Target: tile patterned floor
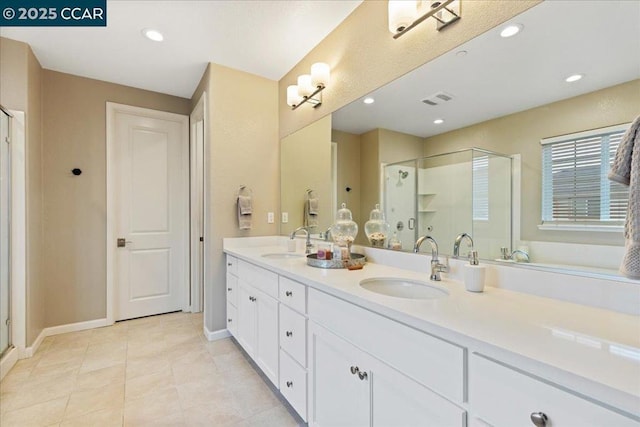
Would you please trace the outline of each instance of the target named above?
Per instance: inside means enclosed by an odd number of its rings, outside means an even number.
[[[101,427],[120,426],[297,426],[300,421],[254,368],[231,338],[208,343],[202,333],[202,314],[173,313],[127,321],[108,327],[47,337],[33,357],[19,361],[0,384],[0,426],[5,427],[34,426],[97,426]]]

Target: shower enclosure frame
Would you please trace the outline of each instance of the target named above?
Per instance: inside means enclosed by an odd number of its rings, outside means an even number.
[[[6,327],[7,331],[7,344],[6,348],[0,348],[0,359],[14,347],[12,340],[13,336],[12,325],[12,302],[13,300],[12,289],[12,197],[12,147],[10,142],[12,138],[12,131],[11,133],[13,115],[9,110],[0,105],[0,114],[7,116],[7,136],[5,141],[0,140],[0,144],[7,144],[6,157],[5,161],[8,168],[4,171],[7,182],[6,186],[7,193],[6,198],[7,202],[6,211],[6,215],[7,219],[6,228],[8,234],[7,239],[7,247],[8,255],[6,261],[7,271],[7,320],[0,318],[0,322],[5,323],[4,325],[0,325],[0,329]],[[0,221],[2,218],[2,212],[0,212]]]

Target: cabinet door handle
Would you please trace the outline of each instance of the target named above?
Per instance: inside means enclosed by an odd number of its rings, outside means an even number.
[[[531,413],[530,418],[533,423],[536,427],[545,427],[547,424],[548,418],[545,413],[541,412],[535,412]]]
[[[360,380],[367,380],[368,376],[367,372],[358,372],[358,377],[359,375]]]
[[[293,386],[293,382],[291,381],[287,381],[286,384],[287,387],[290,388]]]
[[[230,323],[232,322],[232,319],[230,318],[229,317],[227,321],[229,322],[227,323]]]
[[[255,297],[251,296],[249,296],[249,300],[253,302],[255,302],[257,299]]]
[[[293,334],[293,332],[291,331],[286,331],[286,335],[287,337],[291,337]]]
[[[289,297],[292,296],[292,291],[287,291],[286,290],[285,295]]]
[[[228,291],[232,291],[232,288],[228,288]]]
[[[234,265],[231,263],[226,264],[229,266],[230,266]]]
[[[350,369],[351,374],[354,375],[358,373],[359,373],[359,368],[356,366],[351,366]]]

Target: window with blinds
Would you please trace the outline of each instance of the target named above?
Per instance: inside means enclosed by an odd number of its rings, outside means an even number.
[[[628,187],[608,180],[608,174],[619,144],[630,124],[626,124],[552,138],[542,139],[542,216],[543,224],[564,224],[573,223],[583,225],[623,225],[626,215],[628,200]]]
[[[472,163],[472,203],[473,221],[489,221],[489,157],[485,155],[485,156],[474,157]]]

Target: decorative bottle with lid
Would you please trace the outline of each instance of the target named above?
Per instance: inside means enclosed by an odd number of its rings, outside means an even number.
[[[379,204],[376,204],[374,209],[371,211],[369,220],[365,224],[365,233],[371,246],[384,248],[386,243],[390,228],[390,225],[385,220],[384,214],[380,209]]]
[[[392,236],[389,241],[389,248],[395,250],[401,250],[402,248],[402,244],[397,235],[397,231],[394,231]]]
[[[352,214],[350,210],[346,208],[346,204],[342,202],[341,208],[337,212],[335,221],[331,227],[331,231],[330,232],[333,239],[336,244],[342,247],[350,247],[358,233],[358,226],[352,219]]]

